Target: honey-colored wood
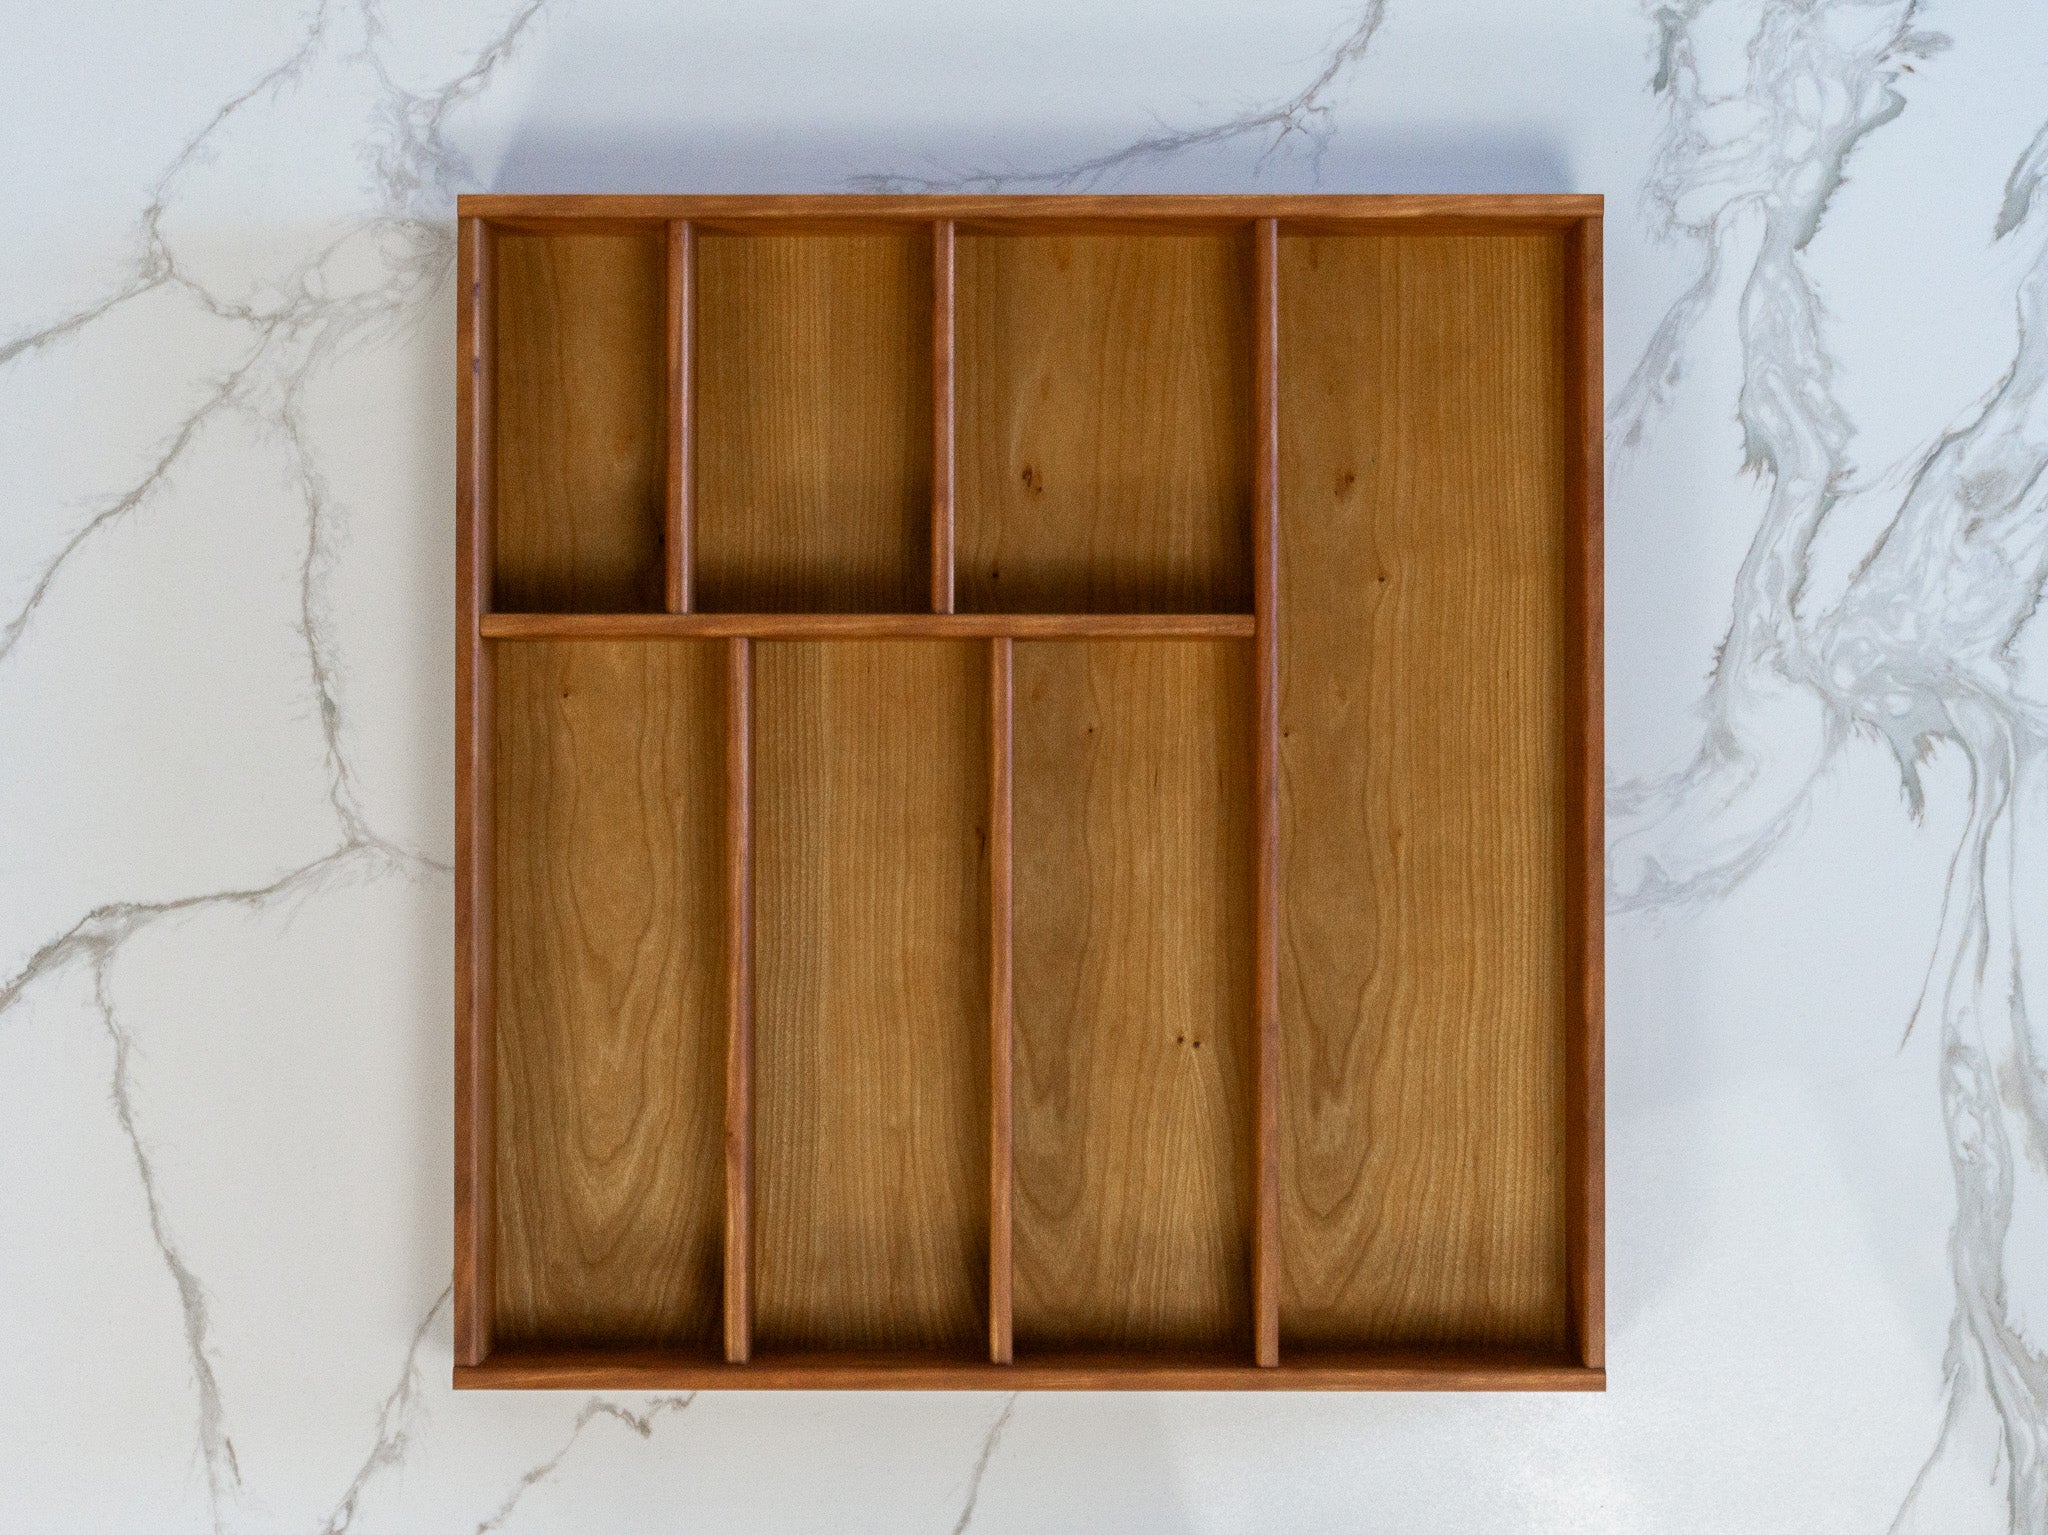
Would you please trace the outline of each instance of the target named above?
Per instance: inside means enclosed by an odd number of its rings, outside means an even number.
[[[727,1362],[742,1363],[750,1357],[752,1330],[752,1166],[753,988],[752,659],[749,639],[738,637],[727,644],[727,683],[725,899],[726,942],[725,1185],[723,1334]]]
[[[1256,1079],[1254,1250],[1253,1286],[1256,1363],[1269,1368],[1279,1364],[1278,1100],[1279,916],[1278,777],[1279,773],[1278,454],[1279,285],[1277,220],[1261,220],[1255,232],[1254,335],[1255,346],[1254,603],[1256,616],[1254,834],[1255,884],[1254,926]]]
[[[1604,498],[1603,221],[1595,215],[1570,234],[1573,284],[1569,356],[1575,395],[1569,406],[1577,416],[1572,486],[1576,567],[1569,597],[1570,629],[1577,637],[1576,694],[1568,716],[1576,725],[1578,835],[1571,872],[1576,899],[1567,899],[1566,910],[1578,953],[1575,996],[1568,1013],[1567,1171],[1569,1288],[1580,1362],[1590,1367],[1605,1367],[1604,953],[1604,796],[1603,505]]]
[[[990,761],[991,866],[990,871],[991,1168],[990,1219],[990,1358],[1003,1365],[1013,1361],[1013,1043],[1014,683],[1014,644],[1005,636],[991,644]]]
[[[957,582],[958,606],[977,611],[1250,611],[1251,411],[1250,243],[1241,233],[1175,233],[1144,235],[963,235],[959,240]]]
[[[494,656],[497,823],[495,843],[496,1118],[495,1335],[506,1343],[664,1345],[709,1356],[717,1340],[720,1254],[720,842],[719,762],[723,737],[717,648],[703,645],[532,644]]]
[[[1252,679],[1249,646],[1200,641],[1183,644],[1018,645],[1015,650],[1014,829],[1014,1326],[1019,1359],[1046,1349],[1088,1347],[1116,1350],[1232,1348],[1249,1360],[1254,1070],[1251,919]]]
[[[664,639],[748,637],[758,639],[1085,639],[1252,638],[1256,624],[1252,614],[848,614],[788,613],[752,614],[696,613],[688,614],[495,614],[482,617],[480,629],[486,639],[615,638]]]
[[[673,221],[667,226],[666,319],[667,358],[665,492],[665,545],[666,607],[670,613],[688,613],[693,605],[693,530],[691,461],[693,393],[692,373],[693,349],[691,330],[694,301],[694,230],[687,221]]]
[[[539,235],[500,232],[494,239],[494,608],[509,611],[655,611],[664,607],[664,525],[666,240],[660,225],[644,233]]]
[[[487,228],[475,219],[464,219],[458,230],[457,645],[455,952],[456,956],[454,1352],[458,1365],[479,1365],[492,1350],[494,1065],[489,931],[492,838],[491,657],[478,632],[479,616],[489,604],[489,468],[490,368]]]
[[[506,1349],[479,1365],[454,1370],[456,1389],[553,1389],[591,1391],[790,1390],[1144,1390],[1601,1391],[1606,1372],[1551,1355],[1523,1350],[1380,1350],[1284,1358],[1276,1369],[1198,1351],[1162,1355],[1056,1351],[1009,1363],[940,1361],[913,1355],[821,1354],[795,1358],[763,1358],[743,1368],[692,1361],[654,1350],[550,1350]]]
[[[985,1352],[989,1236],[988,683],[983,649],[955,643],[760,644],[756,654],[756,733],[755,1332],[761,1351],[894,1348],[973,1357]]]
[[[697,607],[709,610],[929,611],[930,601],[933,262],[929,229],[842,237],[701,234],[696,249],[695,555]]]
[[[955,523],[956,477],[955,428],[956,234],[953,222],[941,219],[934,224],[933,375],[933,438],[931,604],[934,613],[949,614],[955,612]]]
[[[459,228],[455,1372],[458,1386],[584,1389],[1601,1389],[1604,1385],[1600,213],[1598,198],[1238,197],[462,198]]]
[[[1520,1346],[1562,1351],[1571,1341],[1565,1230],[1567,1046],[1577,960],[1568,953],[1570,852],[1581,814],[1569,676],[1582,662],[1566,603],[1578,557],[1567,465],[1579,427],[1566,395],[1568,239],[1554,233],[1477,236],[1286,236],[1280,240],[1280,760],[1283,1347]]]

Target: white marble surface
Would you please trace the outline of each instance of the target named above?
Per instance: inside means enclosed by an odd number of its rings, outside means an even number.
[[[2048,192],[2048,14],[2019,3],[1555,3],[954,0],[947,4],[380,3],[143,5],[9,5],[0,32],[0,919],[0,1529],[11,1531],[1271,1530],[2048,1530],[2048,1085],[2024,996],[2043,962],[2044,559],[2048,559]],[[1601,1398],[454,1395],[449,1389],[453,195],[460,190],[829,190],[872,185],[1125,190],[1599,190],[1609,201],[1610,1391]]]

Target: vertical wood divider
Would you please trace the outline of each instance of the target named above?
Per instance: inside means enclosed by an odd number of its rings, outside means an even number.
[[[1566,1099],[1568,1288],[1580,1363],[1604,1369],[1604,876],[1604,782],[1603,519],[1604,486],[1603,219],[1595,215],[1582,221],[1572,236],[1567,352],[1574,360],[1577,418],[1572,424],[1572,487],[1575,517],[1570,524],[1579,541],[1572,606],[1583,649],[1576,659],[1577,716],[1580,720],[1577,896],[1580,994],[1569,1037]]]
[[[934,225],[933,395],[932,560],[931,569],[932,611],[946,615],[955,611],[955,506],[956,482],[955,421],[955,345],[956,243],[954,220],[937,220]]]
[[[459,231],[458,382],[458,578],[456,812],[456,1136],[455,1159],[454,1350],[457,1363],[476,1366],[490,1354],[493,1339],[494,1115],[491,908],[491,660],[479,623],[490,604],[490,466],[489,230],[482,219],[464,218]]]
[[[1011,638],[1001,637],[991,641],[991,798],[990,1009],[991,1117],[990,1348],[992,1362],[1006,1364],[1013,1362],[1012,1245],[1013,1136],[1012,1091],[1013,1039],[1013,828],[1014,652]]]
[[[664,543],[666,607],[670,613],[688,613],[693,609],[694,525],[692,452],[694,427],[694,228],[689,222],[678,220],[667,223],[666,320],[667,434]]]
[[[1279,306],[1278,220],[1259,219],[1255,236],[1255,337],[1254,580],[1256,683],[1255,861],[1256,865],[1255,1006],[1257,1050],[1256,1181],[1253,1290],[1257,1365],[1270,1368],[1279,1363],[1279,1242],[1278,1219],[1279,835],[1278,434]]]
[[[751,1351],[751,1079],[752,1053],[751,768],[751,642],[742,636],[728,641],[727,795],[727,965],[728,1023],[726,1073],[726,1211],[724,1289],[725,1354],[729,1363],[746,1363]]]

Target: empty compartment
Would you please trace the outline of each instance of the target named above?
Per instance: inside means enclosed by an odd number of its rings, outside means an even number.
[[[1252,414],[1251,247],[1247,230],[1150,234],[963,233],[957,248],[957,593],[962,611],[1049,612],[1250,611]]]
[[[1255,1057],[1252,1020],[1251,647],[1240,642],[1020,643],[1015,648],[1014,822],[1013,1313],[1018,1357],[1058,1350],[1178,1351],[1246,1358],[1252,1345],[1250,1275]]]
[[[1569,683],[1579,642],[1568,600],[1581,537],[1569,496],[1568,233],[1282,236],[1280,273],[1281,1075],[1282,1353],[1400,1346],[1506,1348],[1561,1354],[1567,1346],[1566,1085],[1568,1033],[1579,999],[1570,884],[1578,777]]]
[[[758,1354],[793,1351],[976,1354],[986,1334],[989,1173],[987,655],[985,646],[958,642],[757,643],[753,663],[754,950],[753,1177],[754,1335]]]
[[[881,233],[744,235],[703,232],[697,241],[695,321],[695,576],[697,607],[724,611],[929,611],[931,541],[933,246],[922,228]]]
[[[503,1345],[654,1346],[709,1355],[718,1348],[721,1308],[724,1166],[723,648],[711,643],[528,642],[494,648],[495,900],[495,1333]]]
[[[501,612],[660,611],[664,601],[663,538],[667,406],[664,225],[641,232],[561,235],[500,231],[491,256],[493,390],[493,607]]]

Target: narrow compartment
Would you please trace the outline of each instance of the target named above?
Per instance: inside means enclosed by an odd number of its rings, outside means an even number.
[[[985,1356],[989,1226],[988,659],[985,645],[953,642],[756,643],[753,668],[754,846],[753,1286],[756,1356],[791,1351],[896,1351]]]
[[[926,611],[930,610],[932,445],[932,242],[927,229],[896,232],[768,235],[701,232],[696,251],[694,498],[697,607],[704,611]]]
[[[1058,612],[1238,612],[1251,607],[1251,257],[1248,230],[1138,234],[960,233],[957,249],[957,600],[961,611]]]
[[[1013,1302],[1016,1357],[1062,1350],[1190,1350],[1250,1360],[1253,1124],[1251,805],[1252,648],[1233,642],[1018,643],[1014,646],[1013,1009]]]
[[[1578,543],[1569,497],[1568,233],[1283,236],[1281,243],[1280,653],[1282,1353],[1418,1346],[1564,1351],[1568,1344],[1565,1070],[1576,988],[1569,885],[1577,783],[1569,679],[1578,643],[1567,601]]]
[[[494,654],[496,1170],[495,1336],[502,1345],[656,1346],[715,1357],[721,1318],[724,1063],[723,894],[724,646],[713,643],[533,642],[501,645]]]
[[[666,451],[666,234],[658,223],[641,232],[594,234],[496,233],[490,259],[493,302],[493,606],[498,611],[561,612],[661,611],[664,605],[663,537]]]

